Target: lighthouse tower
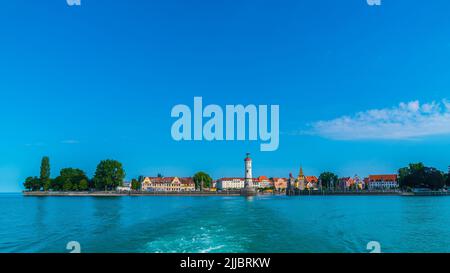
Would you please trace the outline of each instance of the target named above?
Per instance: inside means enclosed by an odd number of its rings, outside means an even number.
[[[245,166],[245,174],[244,187],[240,192],[242,196],[246,196],[247,197],[252,196],[256,196],[257,195],[257,191],[253,184],[252,171],[252,160],[249,153],[247,153],[247,155],[245,159],[244,158]]]
[[[252,160],[249,153],[247,153],[247,155],[244,161],[245,161],[245,177],[244,188],[248,189],[249,188],[253,187],[252,170]]]

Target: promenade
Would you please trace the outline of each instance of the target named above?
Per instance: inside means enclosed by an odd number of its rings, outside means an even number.
[[[131,196],[196,196],[200,197],[205,196],[240,196],[240,191],[214,192],[125,192],[107,191],[109,192],[102,191],[80,192],[54,192],[32,191],[24,191],[23,194],[24,196],[47,197],[45,196],[64,197],[108,197]]]
[[[73,192],[29,191],[24,191],[22,195],[26,196],[43,197],[49,196],[60,197],[109,197],[132,196],[190,196],[194,197],[217,196],[241,196],[241,192],[239,191],[206,192],[198,192],[200,191],[192,192],[127,192],[107,191]],[[382,195],[389,196],[398,196],[403,194],[401,192],[387,191],[303,191],[290,195],[293,196],[314,196],[337,195],[349,195],[356,196],[354,195],[369,196],[374,195],[378,196]],[[261,196],[274,195],[286,195],[286,193],[257,193]]]

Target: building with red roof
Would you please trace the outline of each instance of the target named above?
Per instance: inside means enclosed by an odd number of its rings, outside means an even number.
[[[183,178],[173,177],[145,177],[142,182],[142,186],[141,187],[142,191],[161,192],[176,192],[191,191],[195,191],[195,184],[192,178],[188,177]]]
[[[395,174],[387,174],[385,175],[369,175],[368,180],[368,186],[370,190],[391,189],[395,189],[399,187],[398,182],[398,176]]]

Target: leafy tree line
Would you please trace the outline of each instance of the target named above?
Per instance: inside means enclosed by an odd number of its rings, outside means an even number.
[[[26,178],[24,185],[25,189],[31,191],[85,191],[93,189],[100,190],[113,190],[117,187],[123,185],[123,181],[125,177],[125,172],[121,163],[114,160],[104,160],[99,163],[93,178],[89,179],[85,172],[79,169],[73,168],[65,168],[61,169],[58,176],[52,179],[51,177],[50,160],[48,157],[43,157],[41,162],[40,173],[39,177],[35,176]]]
[[[428,188],[434,190],[441,189],[446,186],[450,186],[450,179],[449,175],[433,167],[428,167],[421,163],[412,163],[407,167],[402,168],[398,170],[399,179],[399,183],[400,187],[404,190],[415,188]]]

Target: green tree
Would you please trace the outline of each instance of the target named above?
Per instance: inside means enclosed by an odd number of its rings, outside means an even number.
[[[56,177],[56,178],[52,180],[51,187],[51,189],[55,191],[59,191],[63,190],[64,181],[63,177],[59,176]]]
[[[132,179],[131,184],[131,189],[136,191],[140,191],[141,189],[141,185],[142,185],[140,181],[136,179]]]
[[[50,178],[50,162],[49,157],[45,156],[44,156],[41,161],[40,174],[40,179],[44,181]]]
[[[420,163],[414,163],[416,164],[411,164],[407,167],[399,169],[399,184],[402,189],[417,188],[429,188],[435,190],[443,188],[445,185],[446,181],[443,173],[435,168],[431,167],[427,167]]]
[[[119,186],[123,186],[123,180],[125,176],[125,172],[120,162],[113,160],[102,160],[98,165],[95,174],[94,178],[93,178],[96,189],[112,190]]]
[[[197,190],[198,189],[209,188],[211,187],[212,179],[207,173],[203,172],[198,172],[194,175],[193,179]]]
[[[87,191],[89,189],[89,185],[87,179],[82,179],[79,183],[79,187],[78,187],[80,191]]]
[[[63,191],[71,191],[73,189],[73,185],[71,181],[69,180],[65,180],[67,181],[64,181],[63,187]]]
[[[320,174],[319,179],[322,183],[322,187],[326,189],[330,189],[334,183],[335,187],[338,181],[338,176],[335,174],[331,172],[324,172]]]
[[[410,174],[410,170],[409,167],[403,167],[405,168],[400,168],[398,172],[398,182],[401,187],[405,182],[406,177]]]
[[[62,190],[67,191],[67,185],[65,184],[69,184],[71,185],[71,189],[69,190],[76,190],[80,189],[80,185],[81,181],[85,180],[87,182],[88,178],[84,172],[82,170],[74,168],[65,168],[60,170],[60,175],[54,180],[53,185],[53,189],[56,190]]]
[[[40,188],[42,188],[45,190],[43,191],[47,191],[51,188],[50,173],[50,161],[49,157],[45,156],[44,156],[41,161],[40,172]]]
[[[52,183],[53,183],[51,179],[46,179],[43,183],[43,187],[44,191],[48,191],[52,189]]]
[[[32,191],[36,191],[40,190],[41,186],[40,183],[40,179],[37,177],[27,177],[24,183],[24,188],[27,190]]]
[[[32,188],[32,181],[33,177],[27,177],[24,183],[23,184],[23,185],[25,189],[30,191]]]

